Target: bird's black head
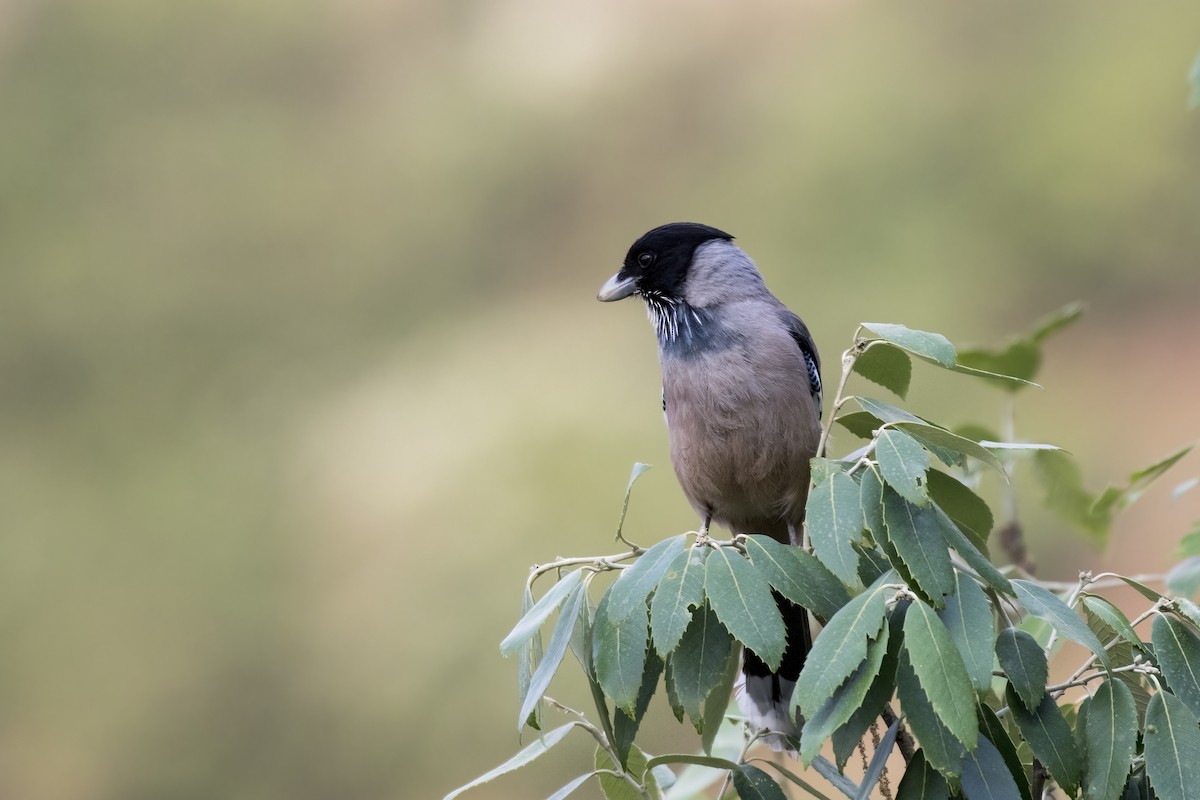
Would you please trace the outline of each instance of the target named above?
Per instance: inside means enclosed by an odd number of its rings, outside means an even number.
[[[600,300],[617,300],[638,292],[646,297],[679,298],[696,249],[701,245],[712,240],[732,240],[734,236],[712,227],[696,223],[671,223],[656,228],[641,236],[628,251],[621,269],[602,289],[599,296]]]

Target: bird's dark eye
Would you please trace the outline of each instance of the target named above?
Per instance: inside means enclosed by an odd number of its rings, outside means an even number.
[[[656,258],[655,254],[650,252],[643,252],[638,257],[639,264],[644,268],[648,268],[655,262]]]

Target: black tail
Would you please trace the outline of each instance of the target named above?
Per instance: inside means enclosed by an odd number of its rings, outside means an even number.
[[[743,691],[738,693],[739,705],[750,721],[751,727],[758,729],[764,728],[782,735],[766,737],[765,741],[775,750],[791,750],[786,738],[798,736],[799,727],[796,720],[789,715],[788,710],[795,685],[812,645],[810,621],[806,610],[774,592],[775,598],[784,621],[787,645],[779,669],[774,672],[753,652],[746,650],[743,655]]]

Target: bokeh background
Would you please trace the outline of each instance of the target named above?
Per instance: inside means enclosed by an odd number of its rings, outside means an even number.
[[[1200,337],[1200,112],[1188,111],[1186,74],[1200,48],[1200,4],[1170,3],[745,2],[497,0],[275,0],[148,3],[137,0],[6,0],[0,10],[0,797],[55,799],[438,797],[517,751],[514,667],[495,648],[515,618],[527,565],[556,556],[613,553],[612,532],[632,462],[658,463],[635,490],[627,533],[645,543],[695,525],[666,463],[653,339],[637,302],[604,307],[592,299],[637,234],[668,220],[700,220],[736,233],[778,295],[808,320],[832,373],[857,321],[884,320],[942,332],[958,342],[991,343],[1071,299],[1089,303],[1086,318],[1051,343],[1040,391],[1021,396],[1018,433],[1072,449],[1097,488],[1195,438]],[[1035,524],[1031,544],[1045,577],[1071,577],[1083,564],[1160,571],[1200,506],[1159,486],[1118,523],[1110,552],[1100,555],[1022,496]],[[917,368],[917,410],[947,422],[994,421],[1002,405],[994,391]],[[476,795],[522,799],[547,795],[591,761],[583,740]],[[650,736],[662,749],[692,745],[659,715]],[[1200,470],[1195,456],[1171,473],[1181,481]]]

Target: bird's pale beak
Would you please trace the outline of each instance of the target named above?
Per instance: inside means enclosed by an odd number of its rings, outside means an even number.
[[[605,302],[621,300],[637,292],[636,284],[632,278],[622,276],[618,273],[611,277],[600,289],[597,296],[598,300]]]

